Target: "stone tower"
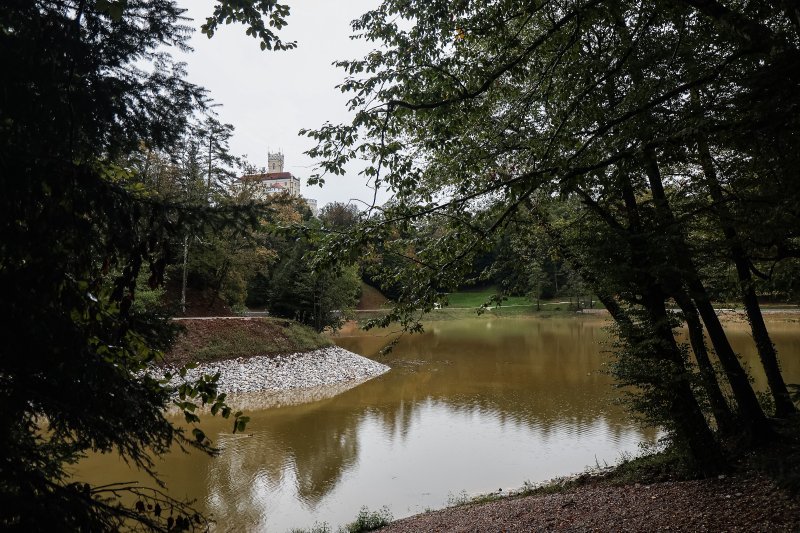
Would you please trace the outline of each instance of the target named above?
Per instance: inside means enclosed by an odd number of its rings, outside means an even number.
[[[284,162],[284,155],[279,152],[277,153],[268,153],[268,165],[267,172],[270,173],[279,172],[283,172]]]

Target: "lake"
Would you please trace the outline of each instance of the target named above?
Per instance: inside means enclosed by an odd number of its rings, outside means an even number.
[[[467,495],[521,487],[527,481],[536,482],[615,462],[624,454],[637,454],[640,443],[652,443],[658,436],[656,430],[639,428],[615,401],[616,393],[602,365],[608,360],[606,322],[598,317],[578,318],[481,318],[430,323],[424,334],[403,336],[390,355],[377,356],[379,349],[394,337],[390,333],[366,334],[336,338],[339,345],[392,366],[392,371],[331,398],[311,403],[251,411],[247,434],[230,434],[230,422],[206,417],[202,428],[224,451],[214,460],[198,454],[172,453],[157,467],[173,496],[197,499],[199,507],[214,517],[219,530],[280,532],[326,522],[334,528],[354,519],[362,505],[375,510],[387,505],[396,518],[438,508]],[[771,321],[769,327],[781,356],[787,382],[800,382],[800,329],[795,321]],[[112,456],[94,456],[80,464],[78,476],[98,483],[142,478]],[[727,327],[735,348],[754,369],[759,368],[746,323],[733,323]],[[765,389],[765,378],[754,371],[756,387]]]

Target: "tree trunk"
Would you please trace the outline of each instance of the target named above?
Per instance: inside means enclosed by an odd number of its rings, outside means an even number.
[[[758,353],[768,381],[769,387],[775,403],[775,416],[786,417],[797,411],[791,399],[780,370],[776,351],[765,324],[756,295],[748,258],[742,246],[728,210],[725,205],[725,200],[707,143],[701,135],[698,139],[698,152],[706,183],[715,206],[715,211],[722,227],[729,251],[736,268],[741,295]]]
[[[186,312],[186,299],[187,277],[188,253],[189,245],[189,241],[188,234],[184,235],[183,256],[182,282],[181,299],[181,310],[184,315]]]
[[[696,308],[687,294],[682,291],[675,295],[676,301],[683,312],[688,328],[691,346],[700,371],[715,421],[720,432],[727,435],[732,434],[735,426],[733,414],[719,386],[714,368],[709,357],[703,332],[703,327],[698,314]]]
[[[555,292],[555,296],[558,297],[559,290],[558,283],[558,267],[556,263],[554,261],[553,266],[554,284]]]
[[[717,355],[724,369],[736,401],[742,421],[746,423],[751,434],[758,435],[766,428],[766,418],[751,387],[747,376],[738,359],[732,349],[715,313],[692,260],[686,253],[688,247],[668,204],[663,188],[660,172],[653,148],[647,148],[643,152],[647,176],[656,206],[665,228],[670,234],[672,245],[672,252],[688,284],[691,297],[695,300],[699,312],[705,323]],[[631,43],[631,38],[625,21],[616,9],[615,23],[626,43]],[[626,202],[635,201],[632,190],[628,190],[629,197]],[[634,72],[634,80],[640,79],[638,73]]]
[[[669,325],[662,296],[659,301],[660,288],[643,272],[638,281],[651,322],[659,327],[653,329],[654,339],[636,325],[613,297],[605,291],[595,275],[584,267],[576,257],[564,246],[558,233],[541,214],[535,213],[547,235],[559,246],[564,257],[586,282],[593,286],[598,298],[604,305],[620,328],[621,333],[633,346],[645,343],[651,356],[672,366],[676,370],[662,380],[654,380],[653,385],[660,388],[656,401],[666,409],[674,427],[677,444],[685,446],[697,468],[705,474],[713,474],[723,468],[725,463],[721,448],[715,439],[695,398],[688,378],[689,373]],[[629,219],[632,223],[631,235],[634,240],[640,236],[639,218],[635,208],[635,198],[626,194],[629,204]],[[647,261],[646,257],[635,257],[645,250],[632,244],[633,261],[640,260]],[[657,341],[658,349],[652,350],[653,340]]]
[[[697,309],[705,324],[712,344],[725,372],[736,401],[741,421],[746,424],[748,432],[755,437],[766,431],[766,417],[751,386],[747,375],[730,344],[703,285],[693,261],[687,253],[688,247],[666,199],[660,173],[653,149],[645,149],[644,154],[646,172],[655,203],[663,222],[663,228],[668,231],[671,238],[671,252],[688,286],[690,295],[695,302]]]
[[[721,449],[712,432],[693,393],[689,377],[689,373],[674,337],[664,303],[664,296],[659,293],[644,297],[646,310],[654,324],[658,340],[662,343],[664,353],[659,356],[672,363],[686,378],[670,381],[669,393],[673,394],[669,406],[678,436],[688,447],[695,462],[695,468],[706,475],[714,474],[722,468],[725,463]],[[652,292],[660,293],[660,290]]]
[[[209,143],[208,160],[207,183],[207,194],[210,195],[211,189],[212,164],[212,149],[213,133],[209,133]]]
[[[673,374],[687,376],[677,380],[673,377],[670,381],[659,384],[663,391],[662,398],[668,398],[666,408],[673,423],[678,443],[686,446],[696,469],[706,475],[715,474],[725,467],[724,455],[710,428],[694,395],[688,378],[689,374],[672,332],[663,302],[663,298],[659,299],[654,293],[658,289],[652,286],[653,290],[646,289],[645,308],[654,326],[653,332],[660,347],[654,357],[669,362],[677,371]],[[643,332],[635,333],[639,329],[612,297],[598,290],[598,298],[608,310],[623,332],[628,331],[627,342],[634,344],[647,341]]]

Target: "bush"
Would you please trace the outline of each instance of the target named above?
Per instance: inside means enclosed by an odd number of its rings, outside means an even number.
[[[366,507],[362,507],[355,521],[340,529],[340,533],[358,533],[372,531],[387,525],[392,521],[393,517],[391,513],[387,507],[383,507],[378,511],[371,511]]]

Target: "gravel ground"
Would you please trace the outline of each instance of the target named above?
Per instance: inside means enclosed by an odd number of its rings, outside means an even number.
[[[296,389],[308,389],[347,382],[358,382],[385,373],[389,367],[339,347],[334,346],[307,352],[275,356],[260,356],[225,360],[201,365],[187,372],[186,380],[197,380],[201,375],[220,373],[218,388],[219,392],[230,393],[242,393],[284,391]],[[176,375],[169,384],[176,386],[184,380]],[[175,369],[166,368],[154,371],[154,375],[168,371]]]
[[[502,499],[494,502],[456,507],[402,519],[380,530],[385,533],[416,532],[516,532],[573,531],[578,532],[601,531],[648,532],[659,531],[710,532],[800,532],[800,503],[764,478],[732,476],[721,479],[620,486],[599,483],[583,486],[565,493]]]

